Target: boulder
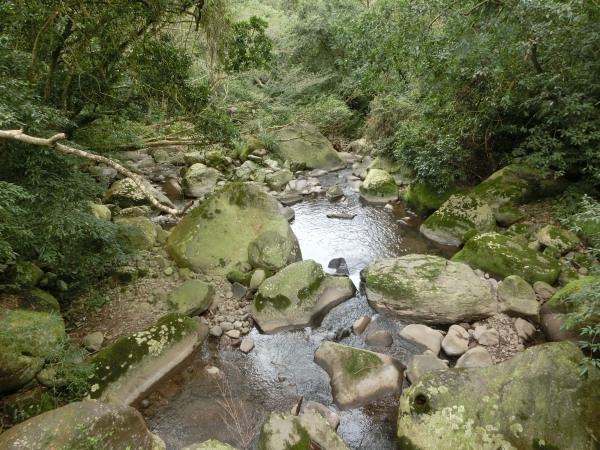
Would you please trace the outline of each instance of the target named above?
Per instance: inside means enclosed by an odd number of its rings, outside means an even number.
[[[16,390],[31,381],[44,366],[46,356],[56,351],[58,346],[62,343],[65,337],[65,325],[60,315],[28,310],[8,310],[0,308],[0,394]]]
[[[120,339],[111,346],[99,353],[91,361],[96,369],[94,376],[90,381],[91,387],[90,397],[104,402],[125,405],[131,405],[141,398],[160,380],[189,356],[193,351],[208,336],[208,327],[180,314],[172,313],[158,320],[155,326]]]
[[[422,214],[429,214],[440,208],[450,197],[455,189],[451,188],[440,190],[423,183],[411,183],[402,193],[402,198],[413,208]]]
[[[441,332],[421,324],[411,324],[404,327],[399,333],[402,338],[416,346],[422,350],[428,350],[432,352],[436,355],[439,353],[444,336]]]
[[[257,450],[309,450],[316,448],[327,450],[349,450],[349,448],[337,434],[335,430],[319,412],[312,410],[307,410],[300,416],[284,413],[271,413],[261,428],[257,446]]]
[[[91,204],[92,212],[93,215],[100,220],[109,221],[111,220],[112,213],[108,207],[104,205],[95,204]]]
[[[204,161],[204,157],[202,152],[198,151],[192,151],[194,152],[189,152],[184,154],[184,163],[190,166],[199,163],[203,163]]]
[[[259,166],[255,163],[249,160],[247,160],[235,171],[235,175],[238,180],[242,182],[250,181],[253,177],[255,173],[259,170]]]
[[[517,318],[514,324],[517,334],[522,340],[526,342],[531,340],[535,336],[536,330],[535,326],[523,319]]]
[[[401,394],[404,367],[400,362],[386,355],[349,347],[324,340],[316,352],[314,359],[315,363],[324,369],[330,377],[330,381],[334,403],[341,410],[347,410],[361,407],[383,396]]]
[[[276,132],[275,135],[278,142],[278,152],[282,158],[296,164],[304,164],[307,169],[321,169],[329,171],[339,170],[346,167],[346,163],[339,156],[331,144],[313,125],[303,124],[302,125],[286,127]]]
[[[414,177],[412,171],[407,167],[400,163],[396,162],[385,156],[379,156],[371,162],[367,168],[367,172],[375,169],[379,169],[385,171],[393,177],[397,185],[407,185],[411,183]]]
[[[199,444],[192,444],[185,447],[179,450],[237,450],[228,444],[219,441],[214,439],[212,439]]]
[[[487,346],[499,346],[499,334],[497,330],[493,328],[489,329],[485,326],[479,326],[475,328],[474,337],[480,345]]]
[[[529,317],[537,320],[539,316],[540,305],[536,300],[534,289],[525,281],[520,277],[516,275],[512,275],[507,277],[499,283],[498,292],[498,296],[500,303],[501,312],[510,316],[517,317]]]
[[[125,179],[117,181],[112,185],[103,199],[103,203],[107,203],[114,204],[121,208],[126,208],[134,206],[151,205],[151,204],[147,197],[141,192],[136,184],[129,178],[125,178]],[[143,184],[150,193],[156,198],[159,203],[169,207],[174,208],[173,203],[163,194],[156,189],[148,182],[144,180]]]
[[[398,188],[393,178],[385,171],[378,169],[371,169],[368,173],[364,181],[359,188],[361,196],[364,199],[368,202],[375,203],[387,203],[398,199]]]
[[[183,177],[182,182],[182,187],[186,196],[191,197],[198,198],[202,197],[206,194],[214,191],[218,181],[223,177],[218,170],[200,163],[192,164]]]
[[[268,230],[259,234],[257,238],[248,245],[248,260],[253,267],[276,272],[288,265],[301,260],[301,255],[297,241],[284,237],[276,231]]]
[[[254,298],[251,308],[251,315],[261,329],[269,335],[283,330],[299,328],[319,323],[329,310],[355,295],[356,290],[351,280],[346,277],[335,277],[324,273],[321,265],[311,260],[307,260],[291,264],[261,284]]]
[[[455,365],[455,368],[473,368],[493,366],[493,362],[490,355],[488,351],[485,347],[478,346],[469,350],[458,359]]]
[[[469,335],[467,331],[462,327],[458,325],[452,325],[444,338],[442,342],[442,347],[445,353],[449,356],[460,356],[468,351],[469,339]]]
[[[533,288],[535,292],[540,298],[544,300],[548,300],[556,293],[556,289],[547,283],[540,281],[538,281],[533,284]]]
[[[259,139],[251,136],[247,141],[238,158],[244,163],[250,154],[251,155],[255,150],[266,149],[265,144]]]
[[[85,449],[92,448],[96,450],[128,449],[133,450],[155,450],[153,436],[147,429],[142,415],[135,409],[130,407],[92,402],[75,402],[54,410],[44,413],[11,428],[0,435],[0,448],[7,450],[40,449]]]
[[[224,161],[225,157],[221,148],[214,148],[204,153],[204,161],[206,165],[213,168],[221,165]]]
[[[471,237],[480,232],[485,232],[494,231],[496,227],[496,220],[492,211],[488,205],[484,201],[461,194],[455,194],[450,197],[440,208],[427,218],[420,228],[420,232],[427,238],[442,245],[447,245],[459,247]]]
[[[313,410],[317,412],[323,416],[326,420],[330,426],[336,430],[339,427],[340,421],[339,415],[334,412],[323,404],[313,401],[308,401],[304,407],[304,411]]]
[[[353,333],[358,336],[360,336],[364,331],[371,321],[371,318],[367,316],[362,316],[354,322],[351,328]]]
[[[114,219],[114,222],[120,225],[134,227],[138,229],[134,236],[127,236],[129,241],[136,249],[143,250],[151,250],[156,242],[157,234],[155,226],[147,217],[137,216],[139,217],[125,217],[119,216]]]
[[[530,284],[541,281],[553,284],[557,279],[561,269],[561,265],[559,261],[549,258],[530,248],[523,243],[505,236],[494,233],[483,233],[468,240],[463,249],[452,257],[452,261],[465,263],[489,273],[503,278],[512,275],[518,275]]]
[[[414,355],[410,358],[407,370],[407,377],[411,384],[413,384],[422,376],[430,372],[437,370],[444,370],[449,369],[447,365],[435,355]]]
[[[298,242],[288,222],[280,213],[277,202],[256,185],[240,183],[229,183],[197,208],[191,211],[173,230],[167,241],[167,250],[180,267],[187,267],[196,272],[225,275],[233,268],[240,268],[248,264],[248,245],[262,233],[268,230],[274,231],[286,239],[291,253],[295,253],[294,260],[301,259]]]
[[[552,247],[556,249],[561,253],[566,253],[577,249],[579,245],[579,238],[571,232],[555,226],[553,225],[547,225],[538,231],[537,237],[539,242],[546,247]]]
[[[517,207],[510,205],[505,205],[498,208],[494,213],[495,218],[499,225],[503,227],[507,227],[512,225],[518,222],[524,218],[523,214]]]
[[[383,330],[379,330],[369,335],[365,338],[365,344],[371,346],[390,347],[393,343],[393,338],[391,334],[387,331]]]
[[[348,151],[356,154],[362,156],[369,156],[374,149],[373,146],[369,144],[365,138],[362,138],[351,142],[348,146]]]
[[[14,282],[19,285],[23,287],[32,287],[36,286],[44,274],[44,272],[37,266],[33,263],[28,261],[21,261],[13,266],[12,271],[14,271]]]
[[[326,192],[326,197],[332,201],[337,200],[343,197],[344,197],[344,193],[342,189],[339,185],[334,185],[330,187],[329,187]]]
[[[276,191],[280,191],[292,180],[293,176],[292,171],[285,169],[281,169],[273,173],[267,174],[265,178],[265,182],[270,189]]]
[[[181,284],[176,290],[169,295],[169,304],[174,311],[180,314],[192,317],[200,314],[207,310],[212,302],[214,293],[214,289],[213,285],[194,279],[190,279]]]
[[[470,267],[464,264],[451,262],[436,256],[411,254],[396,258],[380,259],[368,266],[366,277],[366,294],[370,305],[382,314],[397,318],[408,323],[455,323],[463,321],[471,321],[490,317],[496,313],[496,302],[491,292],[489,284],[476,275]]]
[[[398,421],[398,437],[401,448],[428,450],[464,449],[595,449],[600,439],[600,373],[592,369],[587,380],[581,378],[578,365],[583,355],[574,345],[566,342],[537,345],[497,365],[485,368],[459,369],[432,372],[422,377],[405,392],[401,400]]]
[[[20,291],[17,295],[11,296],[10,300],[12,300],[11,304],[5,305],[10,309],[23,309],[32,310],[40,312],[53,313],[51,312],[60,313],[60,305],[54,296],[40,289],[35,288],[28,290]]]

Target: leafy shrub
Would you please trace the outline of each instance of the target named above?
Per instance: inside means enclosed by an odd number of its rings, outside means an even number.
[[[224,47],[224,53],[221,57],[223,61],[224,69],[229,72],[243,72],[253,69],[268,68],[273,56],[271,52],[274,44],[265,31],[269,24],[265,20],[256,16],[251,16],[248,21],[244,21],[236,22],[231,24],[227,43]]]

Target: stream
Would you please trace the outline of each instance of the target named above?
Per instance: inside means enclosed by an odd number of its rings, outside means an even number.
[[[151,430],[165,441],[168,450],[177,450],[185,446],[214,438],[240,448],[255,449],[260,427],[269,413],[275,411],[289,412],[302,395],[304,403],[313,400],[324,404],[340,415],[339,434],[351,449],[396,449],[396,426],[398,398],[386,397],[359,409],[340,412],[332,401],[329,379],[325,372],[313,362],[313,355],[323,340],[331,340],[336,330],[349,326],[362,315],[374,318],[363,336],[380,329],[388,330],[395,337],[391,348],[369,348],[374,351],[391,355],[406,365],[410,356],[420,352],[397,335],[403,326],[400,322],[379,315],[368,305],[364,290],[360,288],[360,270],[379,258],[400,256],[409,253],[432,254],[450,258],[458,249],[437,245],[421,237],[418,230],[422,220],[399,202],[391,211],[382,206],[363,203],[358,193],[352,193],[346,180],[351,173],[350,168],[318,177],[324,189],[338,183],[343,189],[347,199],[332,203],[323,195],[310,195],[293,207],[297,215],[291,225],[300,243],[303,259],[313,259],[322,265],[327,272],[334,273],[326,267],[331,259],[341,257],[346,260],[352,281],[359,289],[355,297],[335,308],[326,316],[320,327],[264,335],[254,328],[249,334],[256,346],[247,356],[235,348],[220,348],[218,340],[209,338],[183,368],[162,381],[147,398],[148,406],[141,408]],[[368,348],[360,337],[352,335],[339,341],[345,345],[360,348]],[[353,220],[329,219],[326,215],[333,212],[357,214]],[[219,368],[218,374],[211,374],[209,367]]]

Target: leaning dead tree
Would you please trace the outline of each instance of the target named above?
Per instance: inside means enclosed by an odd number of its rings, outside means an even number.
[[[66,154],[73,154],[96,162],[103,163],[113,168],[133,181],[144,195],[151,203],[155,207],[160,210],[175,215],[182,215],[191,205],[191,203],[182,210],[174,209],[162,204],[156,199],[145,185],[142,177],[132,172],[116,162],[108,158],[90,153],[61,144],[58,141],[66,139],[66,135],[61,133],[47,139],[30,136],[23,133],[23,130],[0,130],[0,138],[16,140],[22,142],[33,145],[52,148],[57,150]]]

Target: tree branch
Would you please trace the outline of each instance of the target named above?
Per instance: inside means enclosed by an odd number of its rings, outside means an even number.
[[[40,138],[27,135],[20,130],[0,130],[0,138],[15,140],[29,144],[39,146],[53,148],[67,154],[72,154],[97,162],[103,163],[111,167],[131,179],[137,185],[140,190],[152,204],[155,207],[160,210],[176,216],[181,215],[190,207],[193,202],[189,203],[184,209],[180,210],[174,209],[159,203],[146,187],[143,178],[127,169],[114,161],[105,157],[93,154],[58,143],[61,140],[66,139],[66,135],[63,133],[58,134],[48,139]]]

